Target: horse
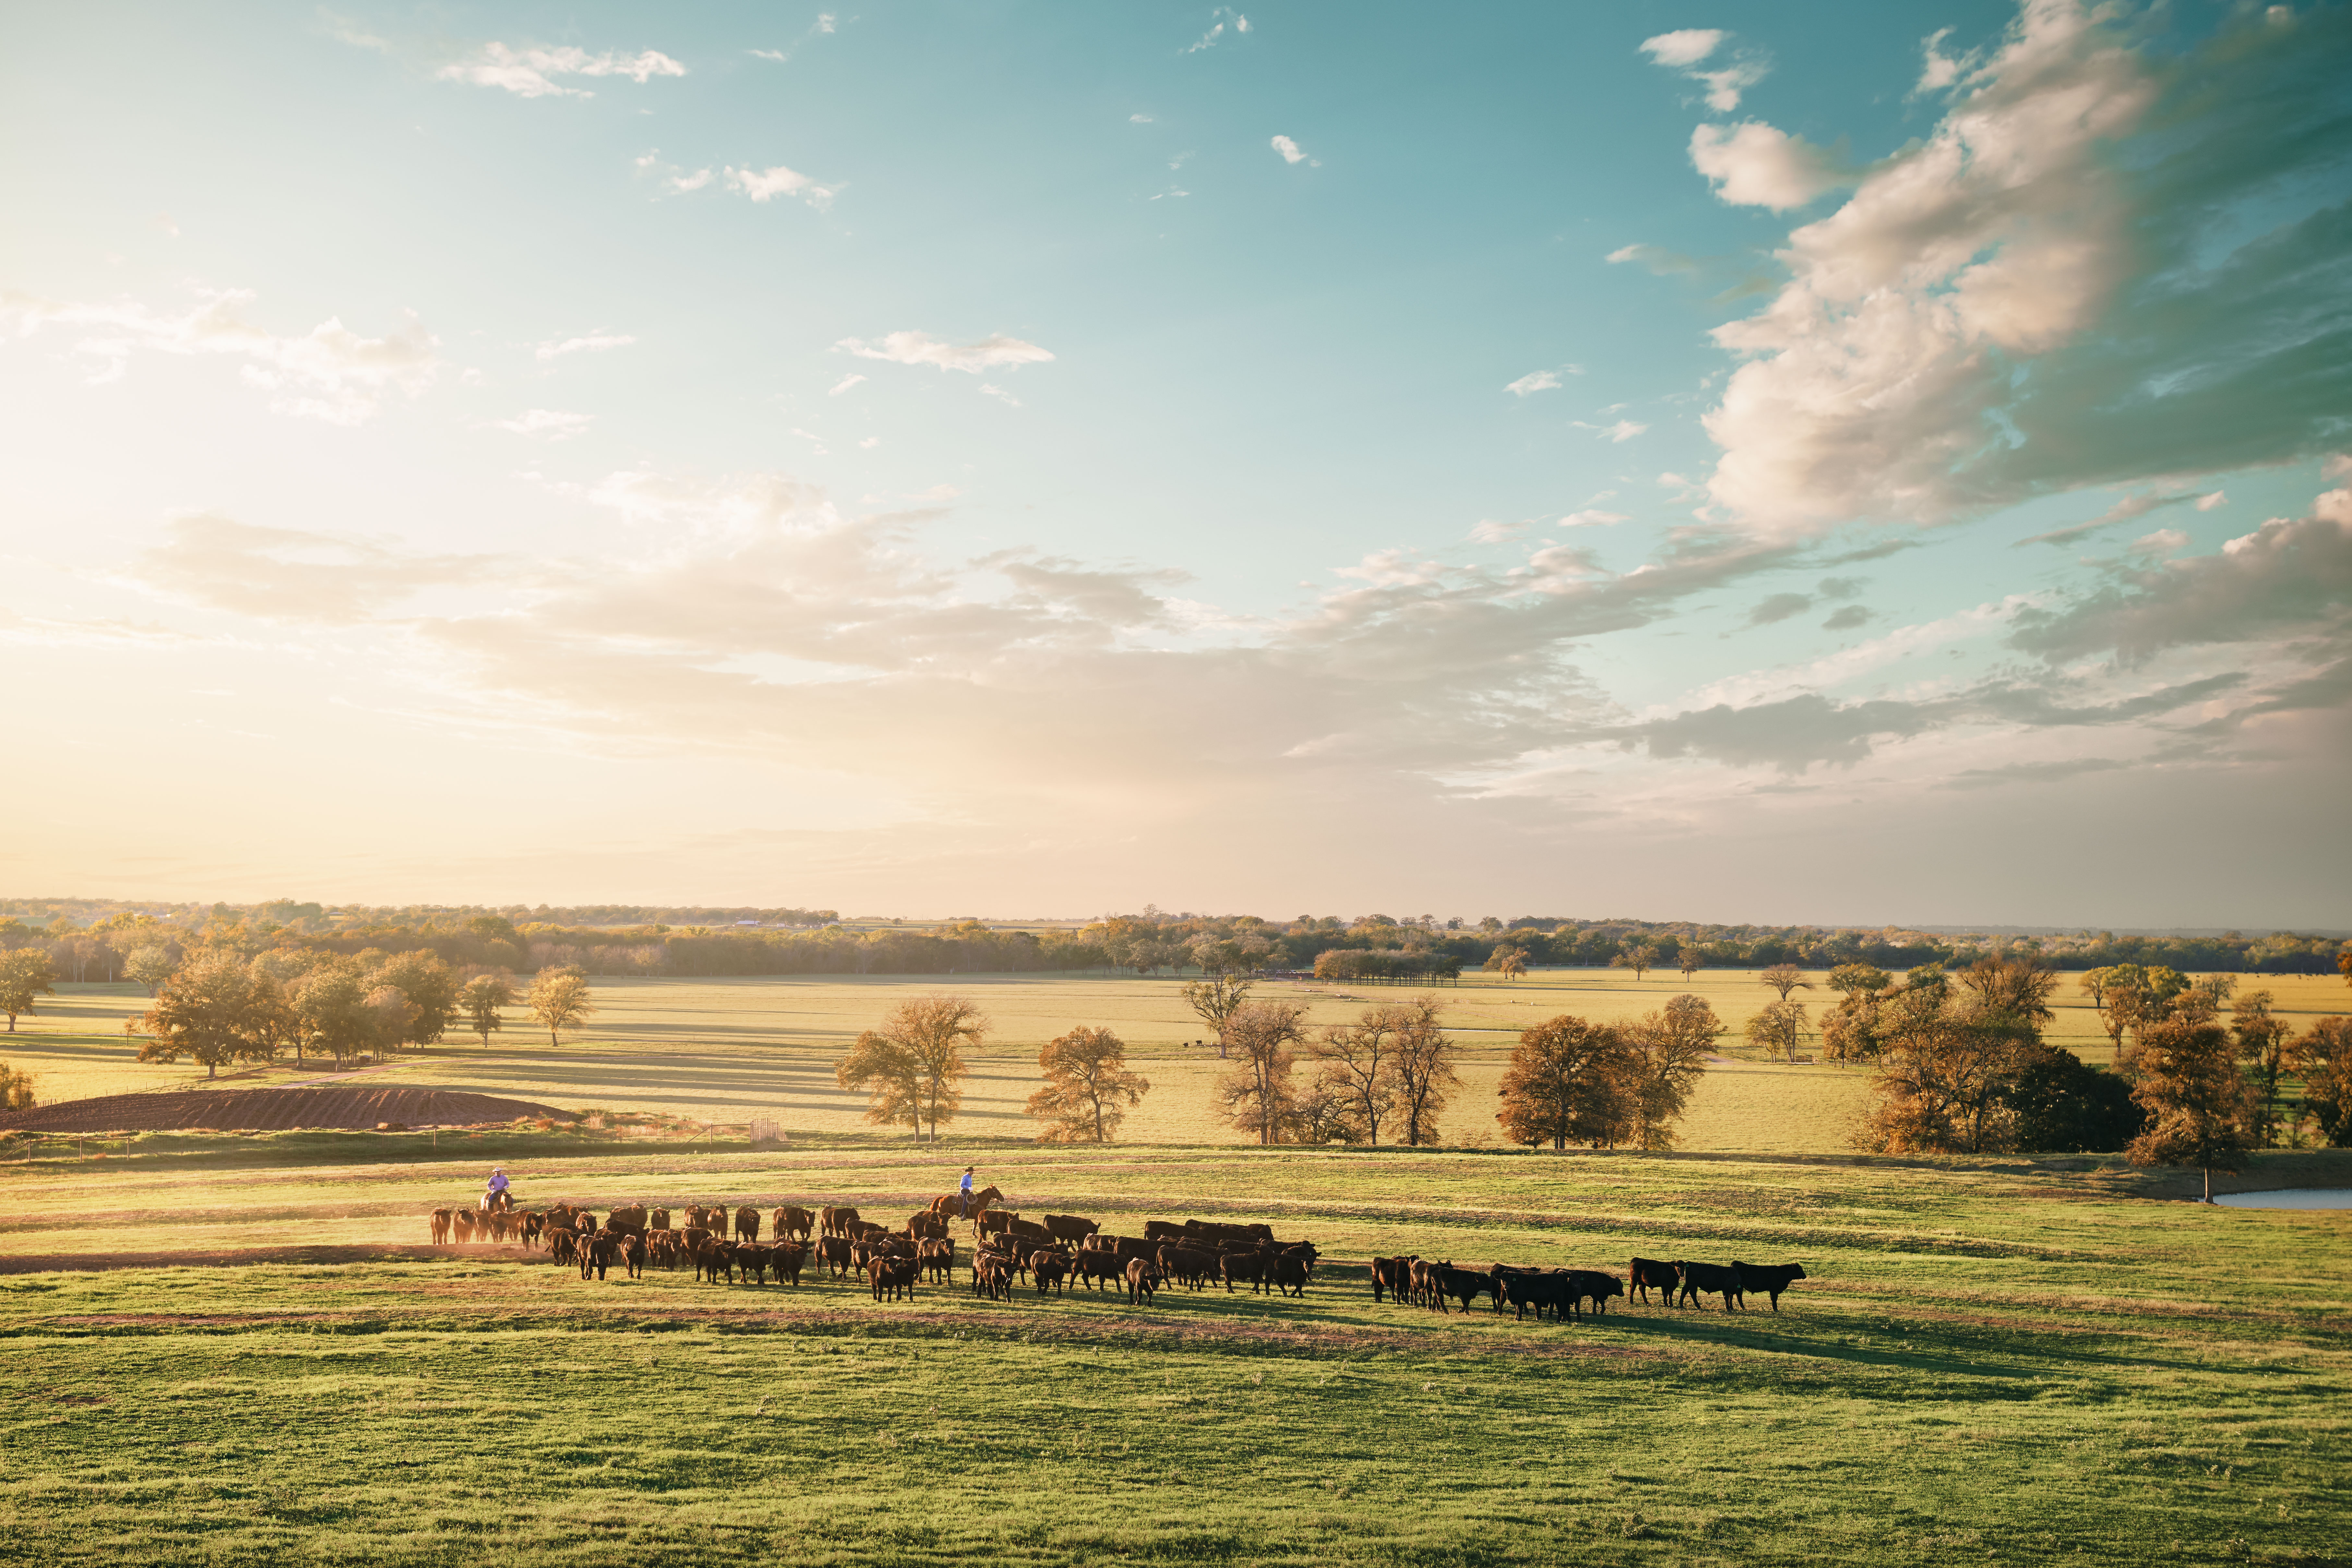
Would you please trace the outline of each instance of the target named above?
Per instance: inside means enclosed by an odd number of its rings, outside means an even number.
[[[975,1225],[992,1205],[1003,1205],[1005,1195],[993,1184],[971,1193],[969,1217]],[[943,1195],[933,1200],[929,1212],[944,1219],[967,1217],[963,1209],[963,1194],[959,1192]]]

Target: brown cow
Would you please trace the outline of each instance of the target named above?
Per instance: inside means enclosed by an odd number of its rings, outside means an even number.
[[[537,1246],[543,1233],[546,1223],[546,1215],[535,1211],[530,1211],[522,1215],[521,1239],[525,1246]]]
[[[429,1218],[432,1245],[446,1245],[449,1241],[454,1212],[446,1208],[433,1210]]]
[[[918,1246],[918,1258],[922,1268],[931,1275],[933,1284],[947,1284],[955,1262],[955,1243],[952,1237],[924,1238]]]
[[[1130,1305],[1148,1304],[1163,1279],[1160,1270],[1139,1258],[1128,1260],[1125,1271]]]
[[[647,1253],[646,1244],[643,1234],[625,1233],[621,1244],[621,1254],[626,1278],[642,1279]]]
[[[796,1289],[800,1286],[802,1274],[809,1251],[809,1242],[803,1238],[776,1244],[771,1247],[771,1265],[775,1270],[779,1283],[788,1282]]]
[[[820,1229],[824,1236],[844,1236],[847,1234],[847,1226],[861,1218],[856,1207],[835,1205],[822,1207],[819,1214]]]
[[[975,1252],[972,1264],[974,1293],[990,1299],[1010,1301],[1013,1298],[1013,1275],[1010,1258],[1003,1253],[982,1250]]]
[[[579,1268],[581,1279],[589,1279],[592,1269],[597,1280],[604,1280],[608,1268],[619,1258],[619,1238],[612,1233],[600,1232],[583,1239],[580,1245]]]
[[[789,1236],[806,1241],[815,1227],[816,1218],[810,1209],[794,1205],[783,1205],[775,1209],[772,1216],[772,1231],[779,1241]]]
[[[568,1226],[556,1226],[547,1232],[551,1262],[566,1263],[577,1261],[577,1233]]]
[[[1219,1268],[1219,1254],[1206,1249],[1178,1246],[1173,1243],[1160,1246],[1156,1258],[1158,1271],[1166,1279],[1171,1279],[1190,1289],[1202,1289]]]
[[[717,1283],[723,1273],[730,1285],[735,1281],[734,1246],[721,1237],[708,1236],[695,1252],[696,1279]]]
[[[1078,1281],[1099,1290],[1103,1280],[1124,1280],[1127,1259],[1107,1248],[1081,1248],[1072,1258],[1072,1271]]]
[[[641,1233],[648,1227],[648,1212],[642,1204],[615,1208],[607,1215],[605,1228],[614,1232],[629,1232]]]
[[[761,1232],[762,1216],[756,1208],[747,1205],[739,1208],[734,1216],[734,1229],[738,1239],[746,1242],[757,1242]]]
[[[838,1279],[845,1276],[851,1262],[851,1245],[846,1237],[836,1235],[824,1235],[817,1239],[818,1258],[829,1269],[832,1278]]]
[[[648,1210],[646,1223],[647,1230],[667,1230],[671,1228],[670,1218],[670,1211],[666,1207],[656,1207]]]
[[[466,1244],[474,1241],[479,1217],[473,1210],[460,1209],[453,1212],[452,1222],[452,1240],[458,1244]]]
[[[1099,1223],[1080,1216],[1048,1214],[1043,1216],[1042,1222],[1048,1234],[1056,1241],[1074,1246],[1082,1245],[1091,1237],[1099,1231]]]
[[[1416,1260],[1410,1257],[1402,1256],[1391,1258],[1374,1258],[1369,1260],[1372,1289],[1376,1303],[1383,1300],[1383,1291],[1399,1301],[1404,1300],[1411,1285],[1411,1265]]]

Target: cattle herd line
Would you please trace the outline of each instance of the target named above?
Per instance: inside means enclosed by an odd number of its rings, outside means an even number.
[[[956,1266],[959,1247],[950,1230],[962,1200],[950,1194],[894,1228],[864,1218],[852,1207],[686,1205],[677,1211],[633,1204],[609,1211],[601,1223],[593,1212],[564,1203],[541,1210],[437,1208],[429,1217],[434,1243],[499,1242],[545,1247],[553,1262],[576,1266],[583,1279],[690,1265],[698,1281],[800,1286],[804,1274],[861,1281],[877,1300],[911,1299],[919,1279],[946,1286]],[[974,1295],[1011,1302],[1016,1283],[1033,1281],[1039,1296],[1065,1293],[1069,1286],[1124,1290],[1130,1304],[1144,1304],[1167,1283],[1199,1291],[1216,1284],[1303,1299],[1320,1257],[1311,1241],[1280,1242],[1266,1225],[1147,1219],[1142,1237],[1105,1235],[1097,1220],[1051,1214],[1035,1222],[993,1205],[1002,1195],[990,1187],[971,1217],[971,1288]],[[1604,1313],[1612,1298],[1647,1299],[1654,1289],[1668,1304],[1699,1305],[1702,1295],[1719,1295],[1727,1311],[1744,1307],[1747,1294],[1766,1294],[1777,1313],[1780,1294],[1807,1275],[1801,1265],[1717,1264],[1633,1258],[1623,1279],[1603,1270],[1504,1265],[1471,1268],[1412,1256],[1370,1259],[1372,1294],[1446,1312],[1486,1296],[1496,1313],[1511,1305],[1517,1319]]]

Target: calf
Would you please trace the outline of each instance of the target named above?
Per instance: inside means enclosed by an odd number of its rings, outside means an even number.
[[[1157,1268],[1140,1258],[1133,1258],[1127,1261],[1125,1272],[1130,1305],[1149,1304],[1163,1277]]]
[[[1760,1291],[1768,1294],[1774,1312],[1778,1311],[1778,1298],[1793,1281],[1809,1278],[1802,1265],[1758,1266],[1747,1264],[1735,1260],[1731,1266],[1740,1280],[1742,1293]]]
[[[1662,1291],[1664,1300],[1671,1305],[1680,1281],[1675,1264],[1635,1257],[1631,1261],[1627,1283],[1633,1290],[1633,1299],[1648,1301],[1650,1289],[1655,1288]]]
[[[917,1260],[912,1257],[881,1256],[871,1259],[868,1268],[874,1300],[877,1302],[887,1300],[912,1300],[918,1271]]]
[[[1712,1293],[1722,1296],[1727,1312],[1744,1307],[1744,1289],[1738,1268],[1704,1263],[1675,1260],[1675,1265],[1682,1279],[1681,1304],[1696,1306],[1698,1294]]]

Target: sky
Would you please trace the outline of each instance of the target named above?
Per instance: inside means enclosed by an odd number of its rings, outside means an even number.
[[[1007,918],[1140,910],[2162,927],[2352,926],[2352,11],[2343,5],[1827,4],[1060,5],[984,0],[869,7],[348,4],[90,5],[26,12],[0,64],[0,655],[12,715],[0,886],[15,896],[452,902],[705,901]]]

